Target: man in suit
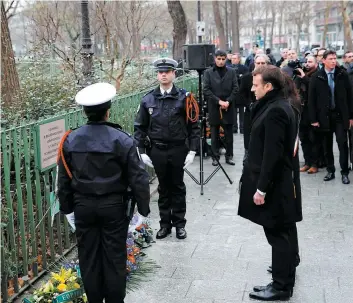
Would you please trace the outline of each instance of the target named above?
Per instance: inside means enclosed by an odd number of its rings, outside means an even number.
[[[265,234],[269,243],[272,247],[272,276],[273,282],[265,286],[255,286],[253,291],[249,296],[254,299],[265,301],[290,300],[295,282],[297,246],[297,235],[296,222],[302,221],[302,211],[301,207],[298,157],[296,157],[296,141],[298,130],[298,122],[292,106],[285,95],[286,81],[284,75],[278,67],[271,65],[260,67],[253,72],[253,90],[257,101],[252,110],[251,130],[248,155],[240,182],[240,196],[238,214],[244,218],[263,226]]]
[[[343,185],[351,183],[348,177],[349,171],[349,159],[347,133],[349,129],[353,127],[353,97],[352,90],[348,75],[343,69],[337,66],[337,59],[335,51],[327,50],[323,55],[323,67],[316,72],[311,78],[309,88],[309,99],[308,103],[309,111],[309,116],[311,124],[317,130],[316,139],[324,142],[325,157],[327,164],[327,174],[324,178],[324,181],[329,181],[335,179],[335,170],[333,150],[333,133],[335,133],[339,151],[339,160],[341,168],[342,181]]]
[[[249,69],[244,65],[240,63],[241,61],[241,57],[239,53],[235,53],[234,55],[233,53],[231,60],[232,64],[231,66],[236,72],[238,80],[238,84],[240,88],[241,85],[241,80],[243,76],[249,73]],[[239,111],[239,130],[242,135],[244,132],[243,126],[244,122],[244,113],[245,107],[243,106],[238,106],[235,102],[235,118],[234,129],[234,133],[238,133],[238,116],[237,112]]]
[[[219,165],[216,159],[220,159],[219,150],[219,131],[221,125],[224,130],[226,151],[226,163],[230,165],[235,165],[233,158],[233,136],[234,112],[234,104],[238,89],[238,80],[236,75],[236,71],[232,68],[225,66],[227,55],[225,51],[221,50],[217,50],[215,54],[215,66],[206,70],[204,74],[204,88],[203,92],[208,105],[209,120],[211,131],[211,147],[215,157],[212,164],[214,166]]]

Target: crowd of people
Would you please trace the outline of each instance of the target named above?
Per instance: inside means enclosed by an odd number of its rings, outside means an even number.
[[[227,164],[235,165],[233,158],[233,132],[238,130],[236,116],[239,108],[239,131],[244,134],[244,157],[242,174],[239,185],[239,200],[238,215],[262,226],[267,239],[272,248],[272,282],[264,286],[255,286],[250,294],[251,298],[262,301],[289,300],[293,293],[296,268],[300,262],[296,223],[302,220],[300,172],[316,173],[318,168],[326,166],[328,173],[324,180],[328,181],[336,177],[332,149],[334,132],[339,147],[342,182],[348,185],[348,134],[353,125],[353,101],[352,92],[353,52],[346,52],[343,66],[338,66],[335,51],[320,49],[317,54],[307,54],[305,64],[298,63],[295,50],[283,50],[281,59],[276,63],[269,49],[265,53],[254,44],[254,51],[242,66],[240,54],[228,54],[221,49],[215,52],[215,64],[203,73],[203,92],[208,108],[208,116],[211,129],[211,146],[214,156],[213,165],[219,165],[219,129],[223,128],[225,136],[225,159]],[[58,195],[61,211],[65,214],[74,213],[78,246],[78,254],[84,287],[90,303],[123,303],[126,292],[126,242],[129,219],[127,212],[127,193],[136,200],[138,212],[145,217],[150,213],[149,177],[143,164],[155,169],[158,181],[160,227],[155,237],[160,240],[170,235],[174,226],[176,237],[181,240],[186,239],[186,187],[184,183],[184,169],[193,163],[198,147],[200,132],[200,126],[197,119],[192,119],[188,112],[190,93],[174,84],[178,62],[167,57],[153,62],[157,72],[158,86],[143,96],[135,119],[133,136],[124,132],[119,125],[108,122],[112,98],[116,95],[115,87],[107,83],[96,83],[85,88],[76,95],[76,102],[82,106],[88,119],[87,124],[65,134],[59,147],[58,166]],[[302,143],[305,165],[300,169],[298,151],[299,137]]]

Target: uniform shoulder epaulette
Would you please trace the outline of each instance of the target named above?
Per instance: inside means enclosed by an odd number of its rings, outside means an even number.
[[[179,88],[179,91],[180,93],[186,95],[187,97],[189,93],[186,89],[182,88]]]

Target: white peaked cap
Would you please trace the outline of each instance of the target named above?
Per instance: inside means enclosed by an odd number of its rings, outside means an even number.
[[[85,106],[95,106],[100,105],[112,100],[113,98],[116,94],[116,88],[112,85],[108,83],[95,83],[84,88],[76,94],[75,100],[77,104]]]

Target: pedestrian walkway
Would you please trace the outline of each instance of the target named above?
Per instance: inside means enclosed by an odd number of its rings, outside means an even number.
[[[226,303],[257,302],[249,299],[248,295],[254,285],[263,285],[271,282],[271,276],[266,270],[271,261],[271,251],[261,227],[237,216],[238,200],[238,183],[241,175],[243,151],[242,135],[236,134],[234,138],[236,167],[223,164],[234,182],[231,186],[220,170],[205,187],[205,194],[200,196],[200,188],[185,174],[185,179],[187,186],[187,226],[188,238],[184,240],[176,240],[174,228],[171,236],[157,242],[147,250],[148,256],[156,261],[161,267],[155,275],[149,276],[150,281],[142,283],[140,289],[127,295],[125,303]],[[301,174],[304,220],[298,224],[299,245],[302,262],[297,269],[297,278],[293,298],[288,302],[297,303],[353,303],[353,184],[344,185],[340,182],[339,169],[336,179],[327,183],[322,180],[326,172],[322,170],[316,175]],[[159,230],[157,196],[152,197],[151,206],[151,220],[155,231]],[[199,157],[196,157],[190,171],[199,179]],[[205,176],[209,175],[214,169],[210,159],[205,161]],[[220,163],[224,163],[223,156]]]

